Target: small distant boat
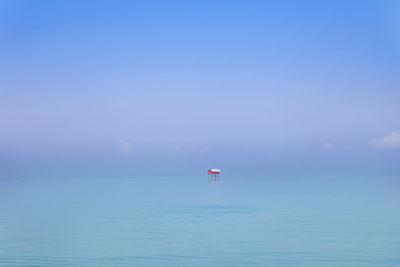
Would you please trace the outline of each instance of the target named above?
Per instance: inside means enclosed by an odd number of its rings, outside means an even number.
[[[217,169],[209,169],[208,172],[208,174],[220,174],[221,172],[221,170]]]

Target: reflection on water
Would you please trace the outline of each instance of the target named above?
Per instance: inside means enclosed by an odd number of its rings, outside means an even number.
[[[208,174],[208,182],[211,184],[219,184],[220,180],[220,174]]]
[[[154,178],[131,178],[90,179],[84,178],[58,179],[36,179],[0,180],[0,266],[60,266],[64,265],[87,266],[286,266],[400,266],[400,212],[398,205],[400,198],[400,181],[388,178],[324,177],[277,178],[267,177],[225,177],[219,181],[204,177]]]

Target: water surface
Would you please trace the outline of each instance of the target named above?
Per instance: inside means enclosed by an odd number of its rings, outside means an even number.
[[[222,176],[220,183],[209,183],[207,176],[191,177],[176,177],[133,178],[129,177],[93,178],[80,177],[62,178],[53,177],[39,178],[0,179],[0,266],[289,266],[400,266],[400,179],[393,177],[234,177]]]

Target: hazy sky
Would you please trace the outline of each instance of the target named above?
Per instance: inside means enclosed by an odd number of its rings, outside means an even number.
[[[79,164],[93,168],[100,164],[136,170],[143,166],[172,172],[183,165],[189,170],[203,170],[208,167],[221,167],[232,172],[252,169],[260,172],[286,170],[309,172],[320,170],[328,172],[361,169],[400,174],[400,1],[371,1],[7,1],[0,3],[0,168],[7,174],[34,166],[62,165],[67,161],[72,167]]]

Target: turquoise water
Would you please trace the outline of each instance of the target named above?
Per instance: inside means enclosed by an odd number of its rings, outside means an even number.
[[[0,179],[0,266],[290,266],[400,266],[400,179],[395,177],[235,177],[222,176],[220,183],[209,183],[206,176],[195,177],[121,178],[52,178]]]

